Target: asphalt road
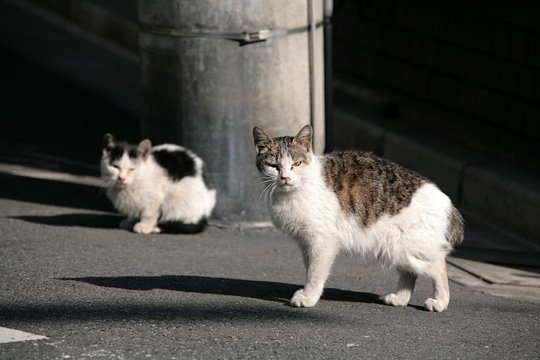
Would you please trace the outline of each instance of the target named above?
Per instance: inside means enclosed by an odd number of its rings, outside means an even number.
[[[44,340],[0,343],[0,359],[81,359],[94,358],[127,359],[282,359],[538,359],[540,352],[540,304],[495,297],[452,283],[450,309],[440,314],[425,312],[421,306],[430,293],[430,286],[425,279],[420,279],[410,305],[405,308],[388,307],[377,298],[393,288],[397,279],[395,275],[347,256],[339,258],[323,298],[316,307],[308,309],[291,308],[287,300],[302,284],[304,276],[300,254],[295,244],[272,229],[239,230],[212,226],[205,233],[194,236],[160,235],[143,236],[117,229],[118,219],[96,187],[66,182],[19,177],[0,173],[0,326],[46,336]]]

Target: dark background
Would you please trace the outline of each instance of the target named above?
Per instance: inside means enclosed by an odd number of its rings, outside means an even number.
[[[387,96],[395,102],[396,112],[387,116],[397,115],[411,127],[419,127],[458,144],[486,154],[502,161],[506,161],[539,175],[540,139],[540,12],[537,1],[482,1],[472,0],[450,1],[361,1],[343,0],[335,2],[334,70],[337,76],[345,77],[358,85]]]

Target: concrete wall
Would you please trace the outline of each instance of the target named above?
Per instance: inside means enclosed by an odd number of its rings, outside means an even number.
[[[540,5],[534,0],[481,2],[477,0],[448,1],[404,0],[366,1],[344,0],[336,3],[334,21],[334,72],[365,88],[376,89],[398,102],[400,121],[430,130],[456,143],[518,165],[527,171],[539,173],[538,162],[540,155],[540,44]]]

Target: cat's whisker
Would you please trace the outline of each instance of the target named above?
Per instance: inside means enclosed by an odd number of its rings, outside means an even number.
[[[271,193],[272,191],[273,193],[273,189],[277,184],[276,185],[276,180],[273,178],[269,178],[265,183],[265,188],[262,193],[267,192],[271,189],[272,189]]]
[[[265,194],[267,190],[271,185],[272,184],[265,184],[264,188],[262,190],[259,195],[257,200],[257,204],[258,204],[262,201],[261,200],[265,198]]]
[[[269,184],[265,184],[264,188],[262,190],[259,195],[257,200],[257,204],[258,204],[262,201],[261,200],[266,198],[266,195],[269,189],[272,185],[272,183],[267,183]]]
[[[262,199],[266,200],[266,204],[269,205],[271,200],[272,195],[275,190],[277,186],[277,185],[273,180],[264,190],[262,194]]]
[[[258,192],[258,195],[256,203],[259,204],[262,198],[266,188],[270,185],[275,181],[274,179],[269,177],[259,179],[262,180],[257,184],[256,185],[252,192],[250,196],[251,199],[254,199],[255,192]]]
[[[264,188],[264,184],[262,183],[257,183],[253,188],[249,196],[250,201],[251,200],[255,199],[255,194],[258,193],[260,197],[260,194],[263,188]]]
[[[275,180],[271,179],[264,179],[258,184],[257,185],[254,191],[262,191],[267,185],[272,183]]]
[[[108,188],[115,184],[113,183],[116,182],[112,179],[102,179],[102,182],[99,187],[101,191],[106,191],[107,187]]]

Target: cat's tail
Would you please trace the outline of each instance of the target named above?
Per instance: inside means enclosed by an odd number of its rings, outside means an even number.
[[[163,232],[169,233],[182,234],[195,234],[200,233],[204,231],[208,223],[207,218],[203,218],[197,223],[186,223],[178,221],[174,221],[160,222],[159,225]]]
[[[449,221],[446,236],[447,241],[454,247],[458,245],[463,241],[464,237],[464,220],[458,209],[452,206],[452,209],[449,215]]]

